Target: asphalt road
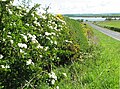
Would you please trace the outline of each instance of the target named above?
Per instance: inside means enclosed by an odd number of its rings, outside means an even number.
[[[120,41],[120,33],[118,32],[113,31],[105,28],[100,27],[89,22],[86,23],[88,24],[95,29],[113,38]]]

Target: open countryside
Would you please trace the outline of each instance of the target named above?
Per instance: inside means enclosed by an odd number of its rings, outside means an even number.
[[[54,0],[49,1],[47,0],[42,1],[42,0],[38,1],[34,0],[1,0],[0,3],[0,49],[0,89],[120,89],[120,70],[119,68],[120,58],[120,10],[118,7],[119,0],[111,0],[107,1],[101,0],[98,1],[94,0],[85,0],[87,1],[79,0],[68,0],[70,1],[58,0],[54,1]]]

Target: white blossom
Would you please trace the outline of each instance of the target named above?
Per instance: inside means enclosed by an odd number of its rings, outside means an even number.
[[[55,80],[53,78],[51,81],[52,86],[53,85],[55,84]]]
[[[4,37],[3,40],[4,41],[5,41]]]
[[[65,40],[65,42],[70,43],[72,43],[72,41]]]
[[[12,13],[12,12],[9,8],[8,10],[11,15]]]
[[[30,58],[27,62],[26,60],[26,65],[34,64]]]
[[[45,31],[45,35],[48,36],[51,34],[47,32],[46,33]]]
[[[47,51],[49,47],[45,47],[45,49],[43,50]]]
[[[54,44],[57,45],[57,41],[54,41]]]
[[[9,65],[3,66],[5,65],[1,65],[2,68],[10,68],[10,66]]]
[[[57,86],[56,89],[59,89],[59,86]]]
[[[4,57],[1,53],[0,55],[0,59],[2,59]]]
[[[57,80],[57,77],[53,71],[47,75],[49,75],[49,78],[51,78],[55,80]]]
[[[20,48],[20,53],[24,53],[25,52],[21,49]]]
[[[8,32],[8,34],[11,34],[11,32]]]
[[[18,46],[22,48],[27,48],[27,45],[23,43],[18,43]]]
[[[43,49],[43,45],[42,47],[39,43],[37,47],[38,48],[39,48]]]
[[[27,40],[27,36],[23,34],[19,34],[25,39],[26,42]]]
[[[41,58],[44,56],[40,55],[38,56]]]
[[[8,38],[12,38],[12,36],[7,35]]]
[[[13,40],[10,40],[11,44],[13,44]]]

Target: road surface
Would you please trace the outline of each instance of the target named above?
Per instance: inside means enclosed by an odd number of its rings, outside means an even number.
[[[95,29],[113,38],[120,41],[120,33],[118,32],[113,31],[105,28],[100,27],[89,22],[86,23],[88,24]]]

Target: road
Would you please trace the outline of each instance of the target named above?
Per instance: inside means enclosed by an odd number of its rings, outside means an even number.
[[[113,38],[120,41],[120,33],[118,32],[113,31],[105,28],[100,27],[89,22],[86,23],[88,24],[95,29]]]

